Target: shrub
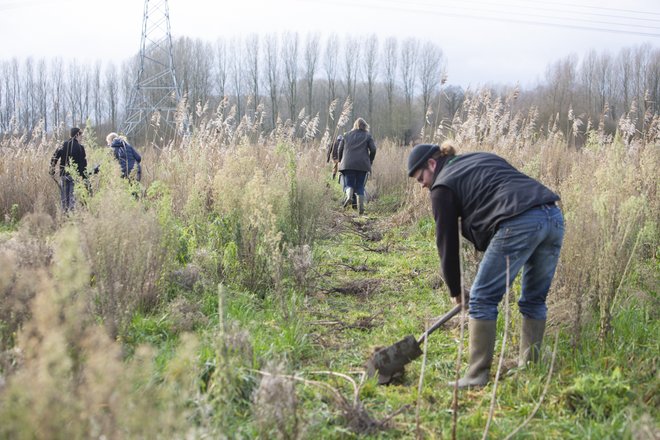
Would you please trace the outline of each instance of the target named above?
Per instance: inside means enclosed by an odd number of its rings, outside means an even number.
[[[174,354],[168,372],[161,381],[154,381],[155,373],[152,351],[141,347],[132,359],[124,362],[120,345],[111,339],[87,311],[86,298],[92,294],[89,285],[90,272],[84,258],[76,228],[64,228],[58,236],[52,266],[49,271],[41,271],[36,278],[38,289],[33,302],[31,318],[18,333],[17,348],[22,354],[21,367],[8,376],[6,385],[0,394],[0,438],[125,438],[182,437],[189,429],[185,422],[188,412],[185,406],[184,390],[190,390],[190,369],[177,375],[169,372],[178,365],[191,365],[184,350],[181,355]],[[189,343],[193,351],[196,345]]]
[[[601,421],[606,419],[626,407],[632,396],[630,391],[630,387],[622,377],[620,369],[616,368],[609,377],[599,374],[592,374],[579,376],[574,380],[573,384],[564,390],[562,396],[567,405],[570,410],[584,417],[593,418]]]
[[[154,309],[162,300],[160,281],[172,266],[172,247],[167,229],[161,225],[157,212],[152,209],[146,209],[138,203],[127,189],[118,185],[108,187],[98,193],[90,203],[90,209],[80,214],[81,243],[91,267],[93,284],[96,290],[91,306],[103,319],[112,337],[118,336],[135,311],[147,312]]]
[[[46,239],[55,227],[50,216],[41,213],[27,214],[23,219],[16,234],[0,236],[0,353],[14,345],[16,334],[22,324],[30,315],[30,303],[38,290],[41,273],[50,265],[52,257],[52,250]]]

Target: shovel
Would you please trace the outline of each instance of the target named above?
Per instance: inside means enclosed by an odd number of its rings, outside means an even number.
[[[414,336],[409,335],[394,344],[376,351],[366,364],[368,377],[374,377],[378,372],[378,383],[381,385],[390,383],[393,378],[403,375],[405,365],[422,355],[421,345],[428,336],[461,311],[462,304],[458,304],[452,309],[440,318],[416,340]]]

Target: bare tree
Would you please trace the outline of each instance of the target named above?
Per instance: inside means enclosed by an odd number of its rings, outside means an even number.
[[[0,121],[2,124],[3,131],[10,131],[10,123],[12,116],[12,109],[15,108],[11,82],[11,67],[10,62],[4,61],[0,66],[0,78],[2,78],[2,108],[0,112]]]
[[[359,62],[360,54],[360,44],[358,39],[350,36],[347,36],[345,40],[344,49],[344,67],[345,81],[346,95],[351,97],[352,100],[355,104],[356,98],[356,86]],[[349,119],[354,121],[355,117],[355,107],[354,105]]]
[[[33,58],[29,57],[24,60],[22,72],[19,74],[22,79],[23,84],[21,88],[19,113],[21,114],[20,120],[22,131],[26,132],[32,129],[35,125],[33,120],[34,110],[34,91],[35,87],[34,80]]]
[[[609,53],[603,53],[597,58],[595,73],[595,90],[594,107],[590,109],[589,108],[592,119],[597,119],[599,114],[604,110],[607,104],[615,99],[615,92],[614,85],[612,81],[612,76],[613,60]]]
[[[617,108],[616,104],[611,103],[612,111],[612,117],[617,118],[619,114],[622,114],[625,110],[629,108],[631,103],[633,94],[632,89],[633,67],[633,53],[631,48],[624,48],[619,53],[616,59],[618,78],[617,82],[620,84],[621,98],[621,108]]]
[[[640,114],[644,114],[646,110],[646,95],[648,82],[648,77],[650,69],[651,49],[650,44],[644,44],[635,49],[633,58],[634,72],[633,81],[634,95],[637,101]]]
[[[21,94],[20,85],[20,68],[18,58],[13,58],[10,63],[9,68],[9,82],[8,87],[9,93],[7,102],[8,106],[8,119],[14,126],[9,129],[15,129],[19,128],[17,124],[20,122],[20,98]]]
[[[236,103],[237,115],[239,121],[242,117],[242,105],[243,83],[244,79],[242,75],[243,70],[242,67],[242,46],[238,38],[232,38],[230,43],[231,77],[234,89],[234,94]]]
[[[213,49],[211,45],[199,39],[194,40],[187,37],[180,37],[174,44],[174,50],[175,68],[177,75],[177,81],[179,81],[181,94],[186,97],[189,103],[194,104],[200,103],[204,106],[210,99],[213,87],[211,76],[213,61]]]
[[[422,111],[425,113],[430,106],[432,97],[436,92],[441,80],[443,68],[443,52],[437,45],[431,42],[426,42],[423,47],[419,62],[419,67],[418,71],[422,97]],[[426,126],[426,119],[423,124]]]
[[[594,107],[595,84],[596,74],[596,67],[598,55],[595,50],[590,50],[582,61],[580,69],[580,76],[583,90],[585,95],[584,110],[588,111]]]
[[[409,129],[411,129],[412,119],[412,105],[415,89],[415,85],[418,50],[418,41],[414,38],[408,38],[403,43],[401,49],[401,75],[404,95],[406,103],[407,112]]]
[[[228,73],[229,70],[228,65],[228,56],[226,42],[224,39],[217,39],[215,49],[215,81],[216,91],[220,99],[222,99],[227,95],[226,88]]]
[[[102,118],[102,98],[101,63],[102,62],[98,61],[93,65],[92,78],[92,102],[94,118],[94,125],[97,127],[101,125],[103,121]]]
[[[51,70],[51,85],[53,94],[52,98],[53,106],[53,112],[54,118],[53,122],[55,127],[58,127],[65,122],[65,112],[64,107],[65,107],[64,84],[64,72],[63,61],[59,58],[53,59]]]
[[[654,108],[656,113],[660,105],[660,49],[655,47],[650,54],[649,65],[647,72],[647,84],[646,89],[648,92],[648,97],[649,101]]]
[[[565,130],[567,129],[567,117],[569,106],[573,104],[572,100],[574,87],[577,77],[577,57],[574,55],[570,55],[551,64],[547,67],[545,76],[546,84],[546,93],[543,97],[540,110],[545,115],[546,120],[557,114],[560,116],[561,127]]]
[[[90,107],[91,99],[91,91],[92,87],[90,66],[86,64],[81,67],[81,86],[80,90],[81,94],[81,107],[80,111],[81,117],[80,121],[81,125],[85,125],[88,119],[90,119],[91,113]]]
[[[314,114],[313,107],[313,94],[314,78],[316,73],[320,49],[320,33],[313,33],[307,35],[304,53],[305,69],[305,78],[307,86],[307,110],[310,115]]]
[[[376,35],[372,33],[365,41],[363,53],[363,68],[367,85],[367,113],[369,121],[373,121],[374,94],[374,90],[376,82],[378,69],[377,70],[378,52],[378,39]]]
[[[328,91],[328,106],[337,98],[336,85],[339,45],[339,40],[337,34],[331,34],[326,41],[324,56],[324,68],[326,76]],[[333,131],[336,123],[331,123],[330,119],[336,122],[335,115],[329,112],[326,124],[329,130]]]
[[[46,61],[42,58],[37,62],[36,85],[36,102],[38,113],[44,122],[44,130],[48,131],[49,127],[48,122],[49,121],[48,114],[49,91],[48,72]]]
[[[253,107],[251,110],[256,113],[259,102],[259,91],[260,71],[259,67],[260,61],[260,43],[258,34],[251,34],[247,36],[245,43],[246,55],[246,69],[250,86],[250,93],[253,98]]]
[[[396,75],[398,59],[398,40],[394,37],[390,37],[385,41],[385,45],[383,53],[383,60],[384,66],[383,66],[385,78],[385,86],[387,95],[388,107],[388,121],[390,128],[393,126],[393,110],[396,81]]]
[[[80,88],[82,84],[82,74],[76,61],[73,60],[68,62],[67,73],[67,87],[65,91],[66,101],[66,114],[68,118],[68,125],[80,125],[82,101],[80,92]]]
[[[299,67],[299,37],[297,32],[286,32],[283,37],[282,57],[284,65],[284,76],[286,83],[286,94],[285,94],[289,109],[289,116],[292,121],[295,121],[297,117],[297,87]]]
[[[462,88],[458,86],[452,86],[450,85],[444,89],[443,95],[445,99],[446,105],[446,109],[449,119],[452,120],[461,106],[465,98],[465,94]]]
[[[265,54],[266,72],[271,108],[271,120],[273,128],[276,124],[278,113],[278,102],[279,92],[280,74],[279,53],[278,36],[275,34],[268,34],[265,39]]]
[[[118,124],[118,104],[119,94],[118,92],[119,86],[116,68],[114,64],[110,64],[105,67],[104,84],[103,84],[105,99],[105,103],[107,107],[106,115],[109,120],[109,126],[115,128]]]

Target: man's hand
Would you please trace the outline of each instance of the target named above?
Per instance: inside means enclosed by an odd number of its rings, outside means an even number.
[[[462,295],[457,296],[453,297],[455,304],[463,304],[463,309],[465,309],[468,307],[469,299],[469,289],[465,289],[465,290]],[[463,297],[465,297],[466,302],[464,305],[463,302]]]

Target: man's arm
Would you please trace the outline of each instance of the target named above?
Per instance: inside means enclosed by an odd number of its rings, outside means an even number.
[[[431,190],[431,196],[433,212],[436,224],[436,243],[446,284],[452,297],[456,298],[461,296],[461,279],[459,253],[459,230],[458,225],[459,211],[454,193],[446,187],[441,186]]]
[[[50,161],[49,172],[52,175],[56,174],[55,173],[55,167],[62,154],[62,148],[58,147],[55,151]]]

